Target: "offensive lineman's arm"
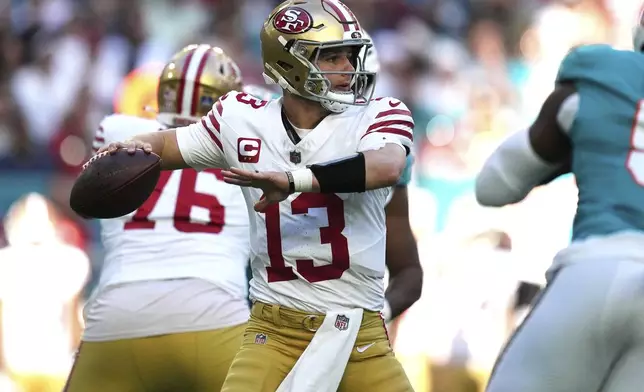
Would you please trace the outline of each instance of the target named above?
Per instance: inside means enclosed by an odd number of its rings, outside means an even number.
[[[407,186],[396,186],[391,200],[385,209],[386,213],[387,237],[386,244],[386,264],[389,271],[389,284],[385,295],[386,299],[383,315],[386,322],[391,321],[413,305],[421,296],[423,280],[423,272],[419,260],[417,245],[410,226]]]
[[[536,120],[529,129],[517,132],[504,141],[487,160],[476,179],[476,198],[481,205],[498,207],[519,202],[524,199],[534,187],[548,182],[560,175],[570,171],[571,147],[567,132],[571,127],[578,108],[579,98],[572,83],[559,83],[545,101]]]

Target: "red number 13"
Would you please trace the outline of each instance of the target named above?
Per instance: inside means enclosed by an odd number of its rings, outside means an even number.
[[[343,200],[334,194],[303,193],[291,202],[292,214],[306,214],[312,208],[326,208],[329,226],[320,228],[321,244],[330,244],[331,252],[331,264],[315,267],[312,259],[296,259],[297,272],[311,283],[342,278],[342,273],[350,268],[350,259],[347,239],[342,233],[345,227],[344,209]],[[297,279],[292,267],[287,267],[283,258],[281,236],[279,204],[273,204],[264,210],[267,234],[267,249],[270,261],[270,267],[267,267],[268,277],[268,282],[279,282]]]

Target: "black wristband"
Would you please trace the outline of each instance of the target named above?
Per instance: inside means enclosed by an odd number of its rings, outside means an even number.
[[[289,194],[291,194],[295,192],[295,187],[294,178],[291,172],[289,171],[284,172],[286,173],[289,183]]]
[[[321,193],[357,193],[366,191],[366,170],[364,154],[360,152],[353,156],[325,163],[315,164],[308,167],[313,173],[319,184]]]

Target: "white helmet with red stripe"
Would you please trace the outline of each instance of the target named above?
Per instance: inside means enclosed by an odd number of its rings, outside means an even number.
[[[265,80],[269,83],[276,83],[289,92],[320,103],[324,108],[333,112],[343,112],[351,105],[368,105],[372,91],[367,90],[367,77],[375,74],[365,69],[365,50],[371,46],[371,40],[365,37],[360,25],[352,11],[339,0],[302,0],[284,2],[274,9],[264,24],[260,36]],[[340,72],[351,75],[351,88],[347,91],[334,91],[327,75],[338,72],[321,71],[316,64],[322,51],[330,49],[348,47],[354,49],[351,60],[354,70]]]
[[[204,44],[200,45],[190,45],[177,52],[165,66],[160,76],[157,94],[158,108],[158,120],[165,125],[174,126],[186,125],[197,121],[211,109],[213,104],[223,95],[232,90],[241,90],[242,82],[240,70],[236,63],[220,48]]]

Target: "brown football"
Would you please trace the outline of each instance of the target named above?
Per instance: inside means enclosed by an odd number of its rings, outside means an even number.
[[[75,182],[70,195],[70,206],[76,213],[85,218],[111,219],[131,213],[143,204],[153,191],[159,178],[161,170],[161,160],[159,156],[153,153],[148,154],[138,148],[134,154],[129,154],[126,149],[121,149],[112,155],[106,152],[94,156],[86,164],[83,170]]]

